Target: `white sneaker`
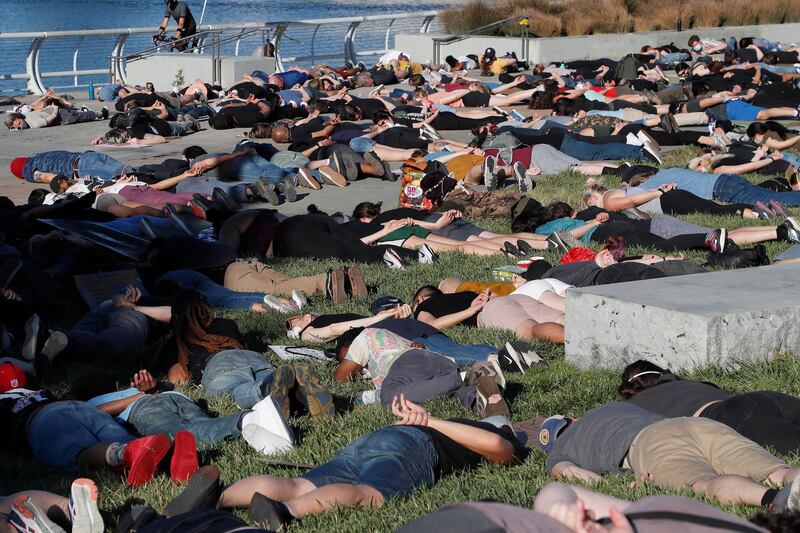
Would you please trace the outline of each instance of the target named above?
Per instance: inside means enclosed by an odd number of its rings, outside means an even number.
[[[297,306],[298,310],[300,310],[307,305],[308,301],[306,295],[300,291],[292,290],[291,301]]]
[[[249,445],[261,453],[269,454],[292,449],[294,440],[293,432],[278,411],[271,396],[268,396],[254,405],[251,412],[246,414],[242,420],[242,436]]]
[[[423,244],[418,251],[418,257],[419,263],[424,264],[432,264],[437,260],[438,256],[429,245]]]
[[[281,313],[287,314],[294,313],[298,310],[284,300],[273,295],[268,294],[263,297],[263,303],[269,307]]]
[[[387,249],[383,255],[383,259],[384,263],[392,269],[405,270],[406,265],[402,258],[393,250]]]

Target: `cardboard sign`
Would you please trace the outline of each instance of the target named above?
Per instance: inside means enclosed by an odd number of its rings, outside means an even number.
[[[81,296],[92,311],[101,305],[104,301],[109,300],[114,296],[119,294],[123,294],[129,285],[133,285],[141,290],[142,294],[146,294],[142,281],[139,279],[137,271],[133,269],[115,271],[92,274],[78,275],[73,276],[75,282]]]

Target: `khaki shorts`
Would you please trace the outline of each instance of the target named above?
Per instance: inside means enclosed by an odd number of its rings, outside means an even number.
[[[527,320],[533,320],[538,324],[550,322],[563,323],[563,313],[544,304],[528,296],[520,295],[510,295],[502,297],[493,298],[486,304],[478,315],[477,322],[479,327],[502,329],[514,332]]]
[[[776,470],[786,467],[785,463],[754,442],[742,436],[732,429],[716,421],[704,418],[682,417],[662,421],[651,425],[642,430],[632,444],[628,456],[631,467],[638,476],[651,478],[658,486],[676,488],[690,487],[698,481],[724,475],[741,475],[761,483]]]

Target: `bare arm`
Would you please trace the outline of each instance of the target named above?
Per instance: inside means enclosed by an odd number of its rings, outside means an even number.
[[[169,323],[171,319],[171,306],[141,306],[135,305],[132,309],[159,322]]]
[[[132,138],[127,141],[128,144],[151,145],[162,144],[167,142],[166,138],[160,135],[151,134],[147,133],[143,139]]]
[[[602,480],[600,475],[591,471],[580,467],[572,462],[566,461],[562,461],[553,466],[549,473],[555,478],[560,479],[573,478],[581,480],[588,483],[596,483]]]
[[[738,165],[722,165],[713,170],[714,173],[721,174],[742,174],[750,172],[753,172],[770,165],[774,160],[771,156],[760,160]]]
[[[660,197],[665,191],[661,188],[627,196],[624,195],[624,191],[620,189],[613,191],[603,199],[603,207],[608,210],[613,211],[621,211],[630,208],[639,206]]]
[[[359,373],[363,368],[362,366],[352,361],[345,359],[339,363],[335,371],[335,379],[339,382],[345,382],[349,381]]]
[[[315,328],[311,327],[304,330],[302,336],[302,340],[312,340],[318,342],[327,342],[337,338],[353,328],[368,327],[384,319],[397,317],[399,312],[395,309],[383,311],[371,317],[342,322],[319,328]]]
[[[433,417],[423,408],[409,401],[402,394],[392,400],[392,411],[399,419],[398,424],[427,426],[439,432],[473,452],[481,455],[489,462],[500,464],[511,464],[514,459],[514,447],[508,440],[493,432],[469,425],[443,420]]]
[[[98,405],[97,409],[110,415],[115,416],[123,412],[131,404],[145,395],[147,393],[141,392],[137,394],[126,398],[115,400]]]

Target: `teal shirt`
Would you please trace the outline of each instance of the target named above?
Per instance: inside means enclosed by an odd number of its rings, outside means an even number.
[[[564,218],[556,219],[536,228],[535,233],[543,235],[548,235],[560,231],[567,231],[584,226],[587,222],[580,220],[566,217]],[[586,234],[579,239],[585,243],[589,243],[591,236],[597,228],[596,226],[587,231]]]

